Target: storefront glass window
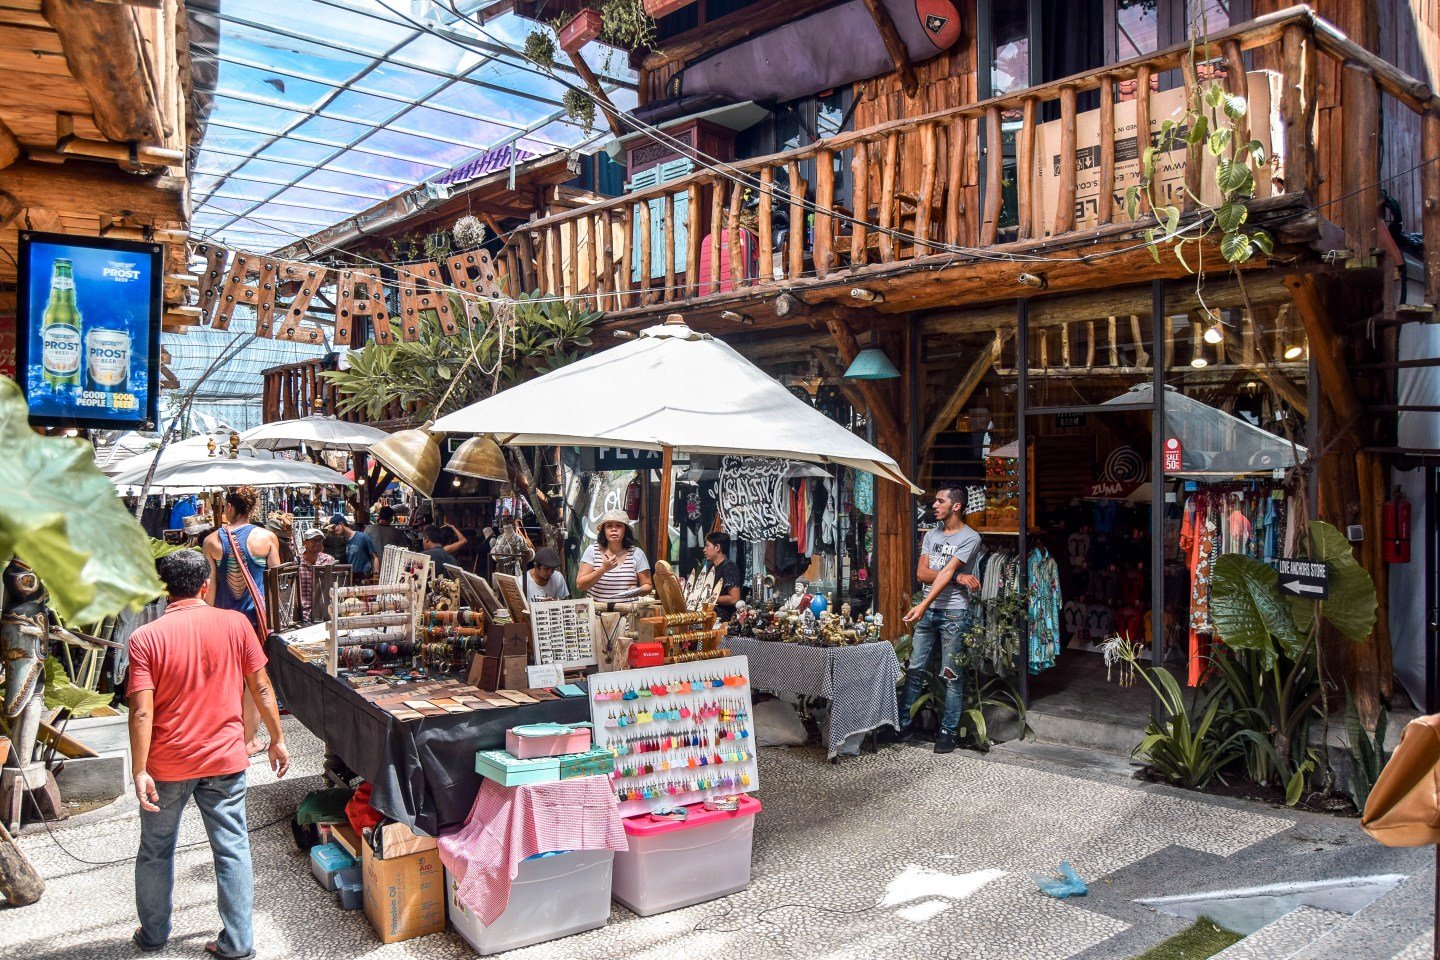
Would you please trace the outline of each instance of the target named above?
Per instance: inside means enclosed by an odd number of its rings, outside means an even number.
[[[1027,403],[1031,408],[1130,403],[1125,394],[1133,387],[1150,383],[1153,376],[1153,325],[1147,312],[1088,315],[1081,313],[1048,316],[1038,310],[1032,312],[1028,354],[1029,384]],[[1148,288],[1141,288],[1138,293],[1115,298],[1117,306],[1138,309],[1142,300],[1148,307]]]

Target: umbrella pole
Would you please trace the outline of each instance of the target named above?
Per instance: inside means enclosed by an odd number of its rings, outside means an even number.
[[[659,517],[656,560],[668,560],[669,549],[669,523],[672,512],[671,503],[673,492],[673,448],[665,445],[662,449],[662,458]]]

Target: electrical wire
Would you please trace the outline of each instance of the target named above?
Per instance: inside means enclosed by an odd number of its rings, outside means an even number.
[[[99,861],[86,859],[74,853],[65,846],[56,835],[51,827],[50,822],[44,815],[39,806],[38,802],[30,791],[26,791],[25,795],[34,808],[50,839],[64,855],[77,862],[90,866],[110,866],[132,862],[137,859],[138,854],[118,859]],[[252,835],[268,829],[293,818],[288,815],[283,815],[261,825],[247,828],[246,835]],[[208,838],[176,846],[175,850],[186,849],[211,843]]]

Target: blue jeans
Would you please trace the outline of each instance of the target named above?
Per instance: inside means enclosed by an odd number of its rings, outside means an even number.
[[[970,629],[972,617],[969,609],[936,609],[932,608],[914,625],[905,687],[900,710],[901,730],[908,728],[911,722],[911,708],[925,690],[938,634],[940,662],[937,667],[945,684],[945,705],[940,725],[942,733],[955,735],[964,709],[965,693],[965,674],[957,662],[962,650],[964,634]]]
[[[218,906],[223,928],[218,939],[218,950],[222,956],[246,956],[253,950],[252,913],[254,883],[246,820],[246,771],[230,775],[156,784],[160,809],[156,812],[141,810],[141,840],[135,868],[136,902],[142,940],[148,945],[163,945],[170,936],[176,841],[183,809],[192,795],[200,811],[213,855],[218,892]]]

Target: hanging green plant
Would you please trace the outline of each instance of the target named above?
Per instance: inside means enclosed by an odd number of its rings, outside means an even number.
[[[601,40],[614,47],[635,50],[653,50],[656,37],[656,22],[646,11],[642,0],[606,0],[600,6],[602,21]]]
[[[546,30],[535,28],[524,39],[523,52],[525,57],[539,68],[548,72],[554,68],[557,47],[552,33]]]
[[[568,116],[584,127],[587,134],[592,131],[594,126],[596,109],[594,100],[584,92],[577,90],[567,90],[563,96],[562,103]]]

